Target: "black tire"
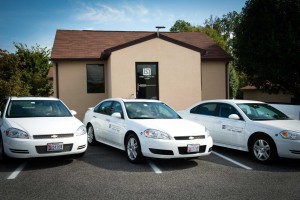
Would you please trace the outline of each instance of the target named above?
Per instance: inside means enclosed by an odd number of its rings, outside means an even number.
[[[8,157],[6,155],[4,151],[4,147],[2,137],[0,134],[0,163],[5,163],[6,162]]]
[[[277,158],[277,151],[276,146],[273,140],[269,137],[265,135],[261,134],[255,136],[253,140],[251,141],[250,146],[250,152],[253,158],[257,161],[261,163],[266,164],[274,162]]]
[[[95,145],[96,143],[94,132],[94,129],[92,125],[88,125],[87,130],[87,136],[88,144],[91,145]]]
[[[141,151],[141,146],[138,138],[135,134],[131,133],[126,138],[125,142],[125,146],[127,158],[131,163],[141,163],[144,159],[144,157]]]

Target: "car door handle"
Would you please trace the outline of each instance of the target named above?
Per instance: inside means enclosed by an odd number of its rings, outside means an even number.
[[[110,120],[108,119],[105,120],[108,122],[110,122]]]
[[[93,116],[93,118],[98,118],[95,116]]]

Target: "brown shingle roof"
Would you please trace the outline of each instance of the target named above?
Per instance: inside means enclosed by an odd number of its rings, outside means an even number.
[[[57,30],[51,56],[51,60],[91,59],[106,59],[113,51],[127,47],[156,37],[156,32],[145,32],[123,31],[101,31]],[[179,45],[201,52],[203,59],[231,60],[230,54],[228,54],[222,49],[210,38],[206,34],[199,32],[160,32],[160,38]]]

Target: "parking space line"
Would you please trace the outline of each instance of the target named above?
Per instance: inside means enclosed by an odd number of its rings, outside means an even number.
[[[6,179],[15,179],[18,175],[25,167],[27,165],[27,161],[25,162],[23,162],[10,176]]]
[[[235,164],[243,168],[248,170],[252,170],[253,169],[245,165],[233,160],[233,159],[227,157],[214,151],[212,153],[222,158]]]
[[[153,162],[149,161],[148,162],[148,163],[155,173],[158,174],[162,173],[162,172]]]

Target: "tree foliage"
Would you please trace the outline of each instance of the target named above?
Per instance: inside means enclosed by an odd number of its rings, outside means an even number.
[[[299,73],[300,61],[300,0],[248,0],[241,14],[240,22],[235,30],[236,36],[234,42],[234,53],[237,58],[237,69],[247,75],[249,83],[265,90],[271,93],[276,93],[280,91],[293,93],[299,103],[300,97],[300,71]]]
[[[37,45],[36,47],[27,48],[27,46],[22,44],[15,44],[16,49],[17,49],[16,53],[9,53],[4,50],[0,50],[0,98],[4,98],[6,96],[49,96],[52,91],[52,85],[49,81],[47,76],[50,67],[49,58],[50,51],[45,48],[42,48]]]

